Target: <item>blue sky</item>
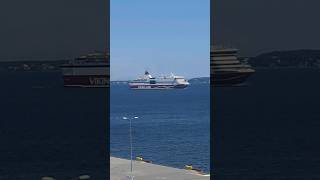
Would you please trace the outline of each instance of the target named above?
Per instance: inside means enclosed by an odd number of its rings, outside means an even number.
[[[181,75],[187,78],[209,76],[210,72],[209,68],[210,30],[210,13],[209,0],[111,0],[110,44],[111,64],[111,80],[126,80],[133,79],[142,74],[148,69],[151,74],[158,75],[164,75],[172,72],[177,75]]]

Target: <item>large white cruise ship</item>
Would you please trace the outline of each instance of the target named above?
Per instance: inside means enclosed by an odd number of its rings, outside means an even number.
[[[176,76],[172,74],[170,76],[152,77],[147,70],[145,72],[144,76],[141,77],[135,80],[129,81],[129,87],[132,89],[169,89],[186,88],[190,83],[182,76]]]
[[[109,68],[110,70],[109,61],[109,55],[105,53],[100,52],[90,53],[90,54],[79,57],[71,61],[67,64],[62,65],[61,67],[63,75],[64,85],[66,87],[109,87]]]
[[[210,55],[211,77],[211,82],[213,85],[222,86],[226,86],[242,84],[249,76],[255,72],[255,71],[250,65],[242,63],[238,58],[237,56],[238,52],[238,49],[230,48],[211,47]]]

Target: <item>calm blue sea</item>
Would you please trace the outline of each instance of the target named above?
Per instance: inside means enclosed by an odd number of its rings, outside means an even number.
[[[319,111],[320,101],[319,70],[289,69],[285,70],[259,70],[248,80],[248,87],[220,87],[214,89],[213,120],[214,131],[213,172],[218,179],[272,179],[320,179],[320,115]],[[94,180],[106,178],[106,135],[107,104],[108,100],[106,89],[63,88],[60,73],[0,73],[1,86],[0,101],[1,112],[0,125],[0,180],[23,179],[39,179],[43,176],[53,176],[59,179],[70,179],[82,174],[90,174]],[[129,158],[129,123],[121,117],[140,116],[133,123],[134,156],[139,155],[158,164],[182,168],[187,164],[209,171],[209,86],[200,85],[181,90],[163,91],[131,91],[125,86],[111,86],[111,155],[118,157]]]
[[[129,121],[121,118],[125,116],[130,117],[138,116],[140,118],[132,120],[133,132],[133,147],[134,157],[141,156],[146,160],[150,160],[154,163],[179,168],[184,168],[184,166],[192,164],[195,167],[203,170],[209,173],[210,155],[210,85],[193,85],[185,89],[165,90],[130,90],[127,85],[114,85],[111,87],[110,104],[111,104],[110,111],[111,122],[110,126],[111,142],[111,155],[117,157],[130,159],[129,128]]]
[[[250,78],[246,87],[220,87],[214,89],[213,105],[214,151],[213,155],[214,163],[213,168],[216,179],[231,180],[235,179],[254,180],[273,180],[286,179],[290,180],[311,179],[320,179],[320,87],[319,83],[320,71],[309,69],[277,69],[273,70],[259,70]]]
[[[58,179],[69,180],[83,174],[88,174],[94,179],[106,179],[107,175],[106,136],[107,102],[108,102],[106,89],[63,88],[61,74],[56,72],[50,73],[17,73],[19,72],[12,73],[2,72],[0,75],[1,86],[0,91],[0,105],[1,109],[0,128],[0,180],[37,180],[44,176],[52,176]]]

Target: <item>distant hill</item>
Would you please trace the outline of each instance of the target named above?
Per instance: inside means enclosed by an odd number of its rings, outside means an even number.
[[[110,81],[110,84],[113,85],[127,85],[128,81]]]
[[[61,65],[68,62],[68,60],[63,60],[45,61],[36,61],[28,60],[30,61],[24,60],[26,61],[0,61],[0,70],[5,71],[60,71],[60,65]]]
[[[188,80],[189,83],[192,84],[209,84],[210,82],[210,77],[200,77],[196,78],[193,78]]]
[[[276,68],[287,67],[308,68],[320,68],[320,50],[293,50],[291,51],[276,51],[265,53],[262,54],[255,57],[252,57],[248,59],[249,64],[250,64],[255,67]]]

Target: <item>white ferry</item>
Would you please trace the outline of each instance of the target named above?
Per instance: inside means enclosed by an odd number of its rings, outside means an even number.
[[[169,76],[162,76],[157,78],[150,75],[148,71],[145,71],[145,75],[135,80],[129,81],[129,87],[132,89],[178,89],[178,88],[182,89],[187,87],[191,84],[182,76],[176,76],[172,74]]]

